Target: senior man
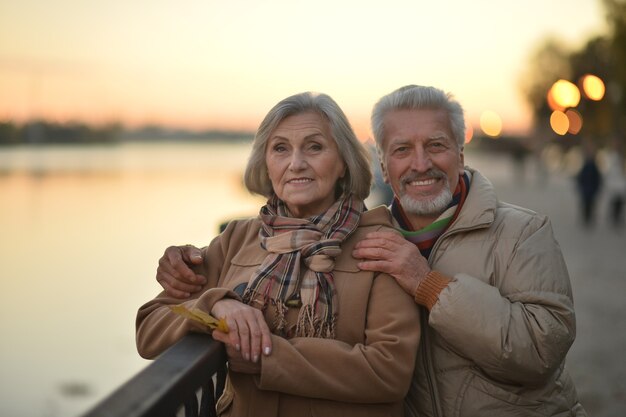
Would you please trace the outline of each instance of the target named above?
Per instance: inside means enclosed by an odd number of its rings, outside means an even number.
[[[413,381],[405,400],[406,416],[586,416],[585,411],[578,401],[574,385],[564,366],[566,354],[575,338],[575,317],[568,272],[548,219],[530,210],[499,201],[491,183],[477,171],[464,165],[464,117],[461,105],[449,95],[436,88],[412,85],[401,88],[381,98],[372,111],[372,127],[381,159],[383,174],[395,193],[390,209],[394,221],[404,238],[391,233],[371,233],[354,248],[353,256],[361,260],[359,268],[389,273],[413,297],[422,314],[422,335]],[[156,279],[173,297],[195,291],[195,283],[204,279],[192,273],[186,264],[202,263],[199,250],[191,246],[168,248],[160,261]]]

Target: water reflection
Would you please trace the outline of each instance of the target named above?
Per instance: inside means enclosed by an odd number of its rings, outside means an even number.
[[[248,194],[241,186],[241,177],[249,149],[247,145],[162,144],[98,148],[85,147],[12,148],[0,150],[0,165],[4,174],[0,178],[0,254],[0,274],[3,290],[0,300],[0,331],[4,337],[0,349],[0,416],[70,416],[79,414],[143,367],[146,362],[137,356],[134,345],[134,315],[139,305],[156,294],[158,288],[153,279],[157,260],[167,245],[175,243],[208,244],[222,219],[256,213],[261,200]]]

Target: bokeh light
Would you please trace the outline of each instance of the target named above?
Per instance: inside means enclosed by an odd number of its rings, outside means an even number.
[[[551,94],[556,103],[563,108],[575,107],[579,104],[581,96],[580,95],[580,91],[576,85],[571,82],[566,80],[561,79],[556,81],[551,88]]]
[[[497,138],[501,134],[502,130],[502,120],[500,116],[495,112],[490,110],[486,110],[481,114],[480,119],[480,127],[483,132],[487,135],[493,138]]]
[[[556,110],[562,111],[566,108],[558,104],[554,97],[553,90],[551,87],[548,91],[546,99],[549,107],[552,111],[558,111]]]
[[[586,98],[595,101],[599,101],[604,97],[605,91],[605,86],[603,81],[598,77],[591,74],[587,74],[582,77],[582,90]]]
[[[582,128],[583,122],[581,114],[577,110],[573,109],[569,109],[564,113],[567,117],[569,125],[567,132],[573,134],[578,134]]]
[[[560,135],[564,135],[568,132],[569,126],[569,120],[566,114],[561,111],[557,110],[551,114],[550,119],[550,124],[554,132]]]

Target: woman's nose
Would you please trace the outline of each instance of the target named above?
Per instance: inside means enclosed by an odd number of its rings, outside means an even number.
[[[302,153],[298,151],[294,151],[291,157],[290,166],[289,166],[291,170],[295,171],[304,169],[306,166],[306,161],[305,157]]]

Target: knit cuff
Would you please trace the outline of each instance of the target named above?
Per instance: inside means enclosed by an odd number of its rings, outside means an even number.
[[[438,299],[439,295],[444,288],[448,285],[451,280],[452,279],[436,271],[431,271],[426,276],[419,284],[414,295],[415,302],[426,307],[430,311]]]

